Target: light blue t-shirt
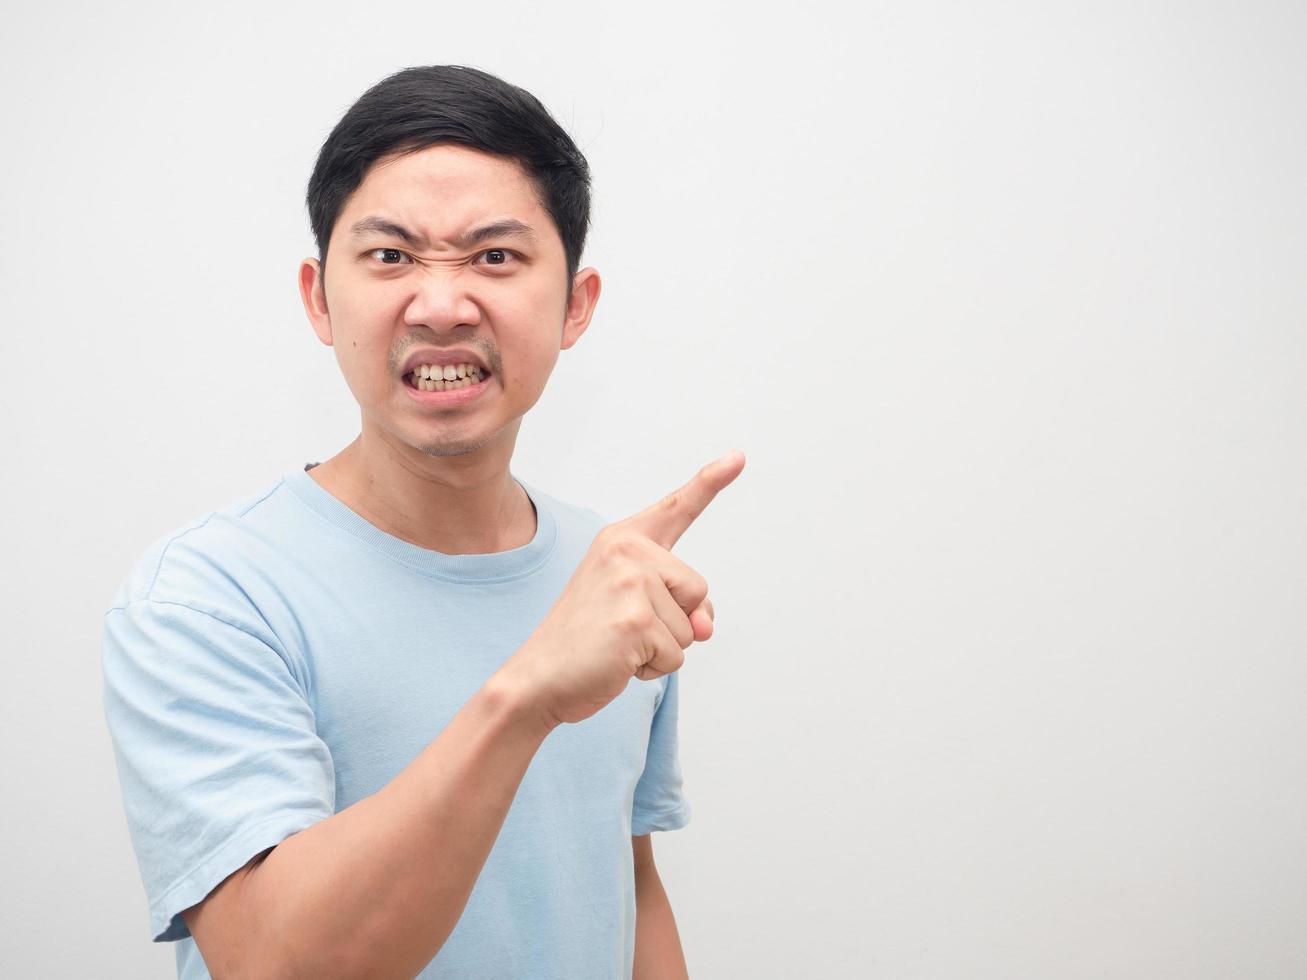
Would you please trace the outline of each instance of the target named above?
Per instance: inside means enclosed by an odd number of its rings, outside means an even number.
[[[451,556],[404,541],[369,523],[297,467],[270,487],[190,523],[154,543],[122,584],[103,623],[104,710],[115,753],[130,833],[144,882],[153,941],[175,941],[180,979],[210,977],[181,914],[259,852],[378,791],[404,769],[532,632],[552,606],[604,521],[597,513],[562,502],[518,480],[537,510],[537,531],[529,544],[505,552]],[[633,678],[624,692],[592,717],[551,731],[530,764],[459,921],[421,978],[581,980],[632,976],[636,912],[631,836],[683,827],[690,818],[677,757],[677,672],[649,681]]]

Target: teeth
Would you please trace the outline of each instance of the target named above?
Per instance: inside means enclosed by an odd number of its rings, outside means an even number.
[[[483,377],[482,370],[477,365],[461,364],[444,366],[436,365],[422,365],[414,369],[411,375],[415,387],[425,391],[438,391],[466,387],[480,382]]]
[[[483,373],[480,367],[472,364],[459,364],[457,365],[421,365],[413,370],[413,376],[415,381],[419,379],[428,379],[436,381],[452,382],[469,377],[478,380],[482,378]]]

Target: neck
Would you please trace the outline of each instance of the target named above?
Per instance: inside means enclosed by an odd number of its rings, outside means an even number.
[[[433,456],[365,427],[359,436],[335,456],[308,471],[315,481],[370,523],[389,534],[419,546],[447,554],[489,554],[528,545],[537,531],[533,503],[508,470],[517,429],[505,439],[459,455]]]

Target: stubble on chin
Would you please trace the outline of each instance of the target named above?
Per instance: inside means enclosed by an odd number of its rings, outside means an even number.
[[[443,440],[416,445],[417,449],[425,454],[440,457],[461,455],[477,451],[490,443],[489,437],[477,440]]]

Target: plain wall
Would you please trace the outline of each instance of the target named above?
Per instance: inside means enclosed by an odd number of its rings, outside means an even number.
[[[388,3],[30,5],[7,12],[1,50],[0,253],[4,639],[0,971],[5,977],[173,977],[173,949],[152,943],[101,704],[99,627],[118,582],[157,536],[343,447],[358,431],[358,409],[299,305],[295,268],[313,250],[302,195],[320,143],[348,105],[381,76],[412,64],[467,63],[535,92],[576,139],[594,169],[594,225],[584,260],[605,278],[594,321],[523,424],[512,470],[546,491],[614,516],[636,512],[736,445],[748,464],[675,549],[710,581],[717,635],[691,648],[682,674],[681,747],[692,824],[654,843],[695,978],[1301,978],[1307,974],[1307,91],[1304,7],[1290,3],[946,4]]]

